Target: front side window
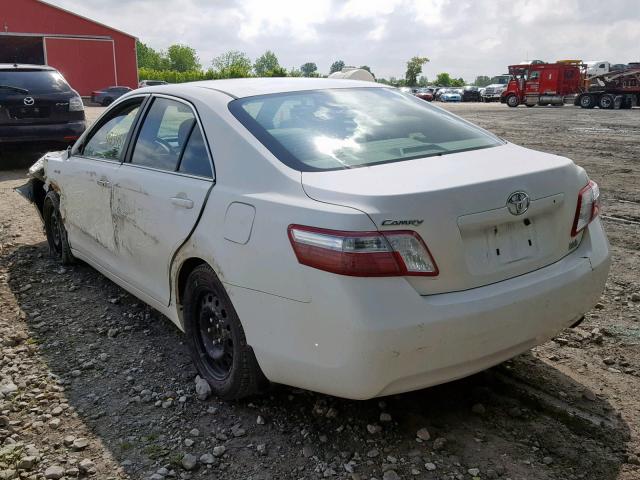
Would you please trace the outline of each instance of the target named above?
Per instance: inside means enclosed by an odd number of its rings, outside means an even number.
[[[373,87],[318,90],[248,97],[230,102],[229,108],[233,115],[283,163],[299,171],[318,171],[344,169],[441,155],[501,145],[502,141],[489,133],[464,121],[413,96],[404,94],[394,89]]]
[[[136,143],[130,163],[171,171],[175,171],[193,129],[196,125],[196,120],[192,109],[184,103],[164,98],[156,98],[146,116]]]
[[[538,80],[540,76],[540,72],[538,71],[532,71],[530,75],[530,80]]]
[[[126,139],[131,129],[139,109],[142,100],[140,100],[126,105],[115,112],[92,133],[84,147],[83,155],[93,157],[119,161],[123,151]]]

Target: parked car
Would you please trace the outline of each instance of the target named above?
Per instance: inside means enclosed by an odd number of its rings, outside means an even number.
[[[169,83],[168,82],[160,80],[141,80],[138,85],[138,88],[143,88],[149,86],[153,86],[166,85]]]
[[[455,89],[449,89],[442,92],[439,98],[441,102],[458,102],[462,101],[462,95]]]
[[[417,91],[414,95],[417,97],[427,101],[431,101],[433,100],[433,96],[432,89],[428,88],[421,88],[417,90]]]
[[[217,395],[228,400],[255,393],[267,380],[343,397],[361,399],[418,389],[475,373],[530,349],[578,322],[601,297],[610,265],[609,247],[599,217],[599,187],[569,159],[513,145],[429,103],[384,85],[339,79],[255,78],[187,83],[131,92],[114,102],[68,152],[46,155],[31,169],[34,179],[19,190],[40,209],[52,254],[66,264],[80,258],[175,322],[183,331],[196,368]]]
[[[480,101],[480,95],[479,88],[475,86],[465,86],[462,93],[462,101],[467,102],[476,102]]]
[[[67,145],[75,142],[84,131],[86,127],[84,106],[80,95],[70,87],[66,80],[56,69],[47,66],[16,64],[0,64],[0,144],[15,143],[41,143]]]
[[[91,101],[94,103],[98,103],[103,106],[110,105],[113,101],[132,90],[130,87],[122,86],[113,86],[97,91],[93,91],[91,94]]]

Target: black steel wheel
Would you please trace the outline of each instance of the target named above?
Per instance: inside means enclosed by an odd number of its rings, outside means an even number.
[[[225,400],[239,399],[258,393],[268,382],[260,369],[253,351],[247,343],[243,327],[233,306],[222,284],[209,266],[204,264],[195,268],[188,277],[183,300],[184,312],[184,326],[192,359],[201,377],[209,383],[214,394]]]
[[[579,104],[581,108],[583,108],[590,109],[595,107],[596,105],[596,100],[594,96],[589,94],[583,94],[579,99]]]
[[[61,215],[59,207],[59,200],[58,195],[54,192],[50,190],[45,197],[43,207],[43,213],[44,225],[51,256],[58,259],[65,265],[74,263],[74,259],[68,242],[67,233]]]
[[[599,103],[599,107],[602,109],[612,109],[614,108],[615,100],[613,95],[607,94],[605,94],[600,97]]]

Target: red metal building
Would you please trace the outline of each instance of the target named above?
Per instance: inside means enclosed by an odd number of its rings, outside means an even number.
[[[136,48],[136,37],[39,0],[0,0],[0,63],[21,63],[44,64],[57,68],[65,77],[72,87],[83,96],[88,96],[93,91],[109,86],[119,85],[136,88],[138,83]]]

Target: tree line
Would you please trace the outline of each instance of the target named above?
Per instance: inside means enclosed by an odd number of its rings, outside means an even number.
[[[318,70],[317,63],[307,62],[299,66],[287,69],[281,65],[274,51],[268,50],[253,61],[243,52],[235,50],[229,51],[215,57],[206,68],[202,65],[195,49],[187,45],[181,44],[170,45],[166,51],[158,51],[137,40],[136,46],[140,79],[162,80],[173,83],[202,80],[253,77],[324,77]],[[408,61],[404,78],[377,78],[378,82],[396,86],[426,86],[430,84],[426,76],[421,75],[423,65],[430,60],[426,57],[415,56]],[[461,78],[453,78],[447,73],[440,73],[432,83],[439,86],[452,87],[465,86],[465,81]],[[346,66],[344,60],[336,60],[330,65],[329,74],[340,71]],[[490,77],[478,76],[475,84],[481,86],[490,83]],[[359,67],[373,74],[369,66],[363,65]],[[483,85],[477,83],[486,81]]]

